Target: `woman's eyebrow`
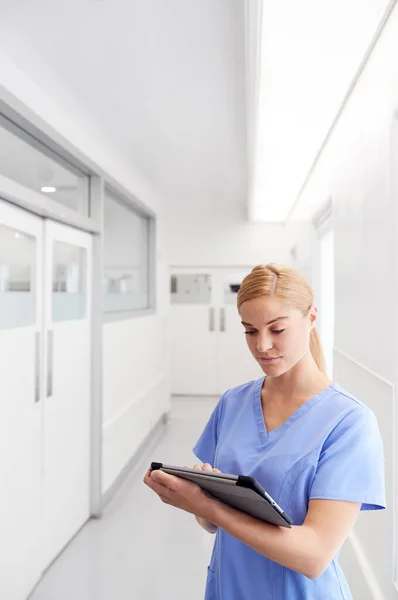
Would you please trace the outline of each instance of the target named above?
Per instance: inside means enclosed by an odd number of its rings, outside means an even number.
[[[286,319],[290,318],[286,316],[282,316],[272,320],[266,324],[268,325],[272,324],[280,320]],[[250,324],[243,321],[241,321],[242,325],[249,327],[254,327],[254,326]]]

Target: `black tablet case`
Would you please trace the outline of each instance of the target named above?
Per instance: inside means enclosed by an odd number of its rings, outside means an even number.
[[[151,463],[152,470],[162,470],[167,473],[189,480],[199,485],[202,489],[215,498],[228,505],[267,523],[284,527],[290,527],[292,523],[291,519],[276,503],[254,478],[240,475],[238,476],[221,474],[172,466],[161,463]]]

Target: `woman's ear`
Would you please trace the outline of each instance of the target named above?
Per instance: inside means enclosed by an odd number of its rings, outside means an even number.
[[[314,305],[312,305],[309,310],[308,318],[312,329],[315,327],[317,319],[318,314],[318,310],[316,306]]]

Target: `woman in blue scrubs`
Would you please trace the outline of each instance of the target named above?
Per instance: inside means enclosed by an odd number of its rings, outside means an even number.
[[[167,503],[194,514],[202,527],[216,536],[207,582],[205,600],[350,600],[352,596],[338,562],[339,550],[353,526],[360,510],[374,510],[385,508],[383,451],[381,438],[374,414],[363,404],[327,377],[316,327],[317,311],[313,303],[313,292],[301,274],[289,267],[270,264],[257,267],[244,279],[238,295],[238,308],[249,348],[265,375],[257,380],[227,391],[220,400],[194,449],[195,454],[203,464],[195,468],[254,476],[292,518],[294,525],[290,530],[258,521],[207,496],[197,485],[158,471],[147,473],[144,481]]]

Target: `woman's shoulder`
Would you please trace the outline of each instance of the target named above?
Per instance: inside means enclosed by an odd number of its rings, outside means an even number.
[[[361,413],[362,411],[372,413],[371,409],[361,400],[357,397],[345,389],[337,382],[333,382],[330,386],[330,395],[333,399],[336,408],[340,408],[350,410],[356,410]]]
[[[377,421],[374,412],[361,400],[337,383],[333,383],[329,388],[329,392],[324,399],[324,401],[319,408],[323,411],[326,418],[330,423],[334,423],[344,427],[355,422],[367,426],[373,426]]]

